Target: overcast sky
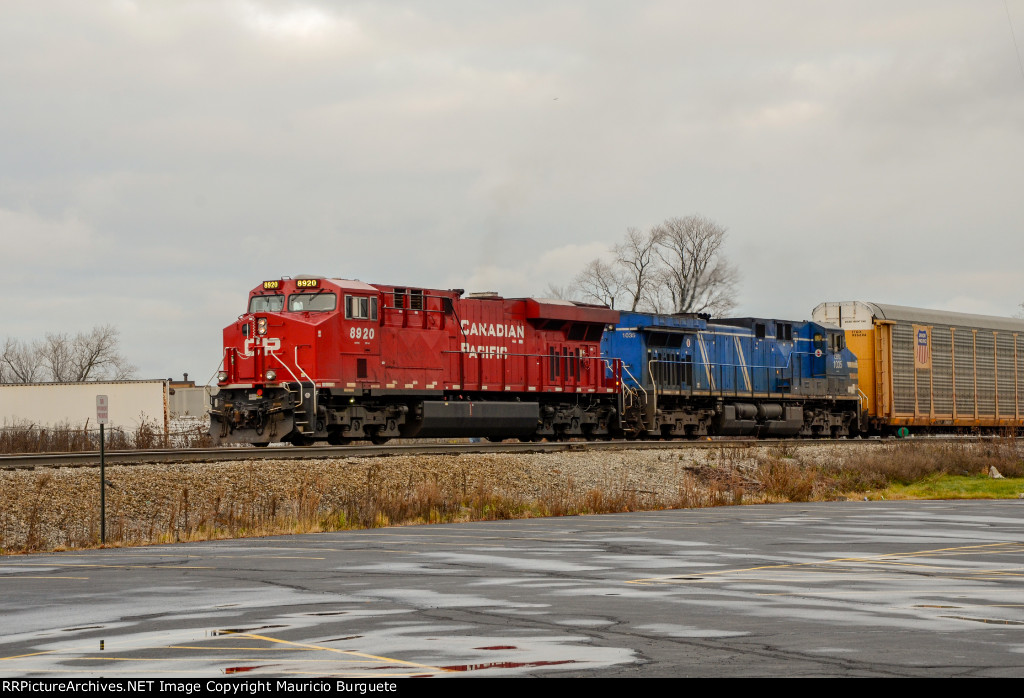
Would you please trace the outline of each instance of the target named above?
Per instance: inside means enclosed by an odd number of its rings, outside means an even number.
[[[219,366],[222,328],[244,310],[246,293],[261,280],[310,273],[382,283],[540,295],[548,283],[562,285],[633,226],[647,228],[669,217],[701,213],[730,229],[726,252],[741,273],[737,314],[804,319],[819,301],[854,299],[1001,315],[1013,314],[1024,297],[1024,72],[1015,42],[1024,45],[1024,0],[598,2],[539,2],[180,0],[4,0],[0,5],[0,231],[6,308],[0,341],[115,323],[140,377],[190,376],[204,383]]]

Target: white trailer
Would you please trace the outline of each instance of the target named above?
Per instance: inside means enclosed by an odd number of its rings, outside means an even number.
[[[9,384],[0,385],[0,426],[25,426],[30,425],[50,427],[60,424],[67,424],[75,427],[96,426],[96,395],[107,395],[109,408],[108,428],[135,429],[145,422],[153,424],[163,433],[167,433],[169,416],[168,411],[168,385],[166,380],[129,380],[100,382]]]

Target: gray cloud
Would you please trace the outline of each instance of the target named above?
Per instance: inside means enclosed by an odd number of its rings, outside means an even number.
[[[526,295],[566,281],[603,246],[617,242],[627,225],[649,226],[669,216],[700,212],[730,227],[729,251],[742,272],[740,313],[806,317],[818,301],[848,297],[1008,315],[1022,298],[1019,172],[1023,151],[1024,87],[1004,7],[954,2],[718,2],[353,3],[240,0],[181,2],[66,2],[9,2],[0,7],[0,213],[10,314],[3,333],[24,338],[111,322],[120,326],[127,352],[145,375],[213,372],[220,355],[219,329],[243,310],[245,293],[262,279],[307,272],[428,286],[463,286]],[[1024,37],[1024,2],[1010,0],[1010,13]]]

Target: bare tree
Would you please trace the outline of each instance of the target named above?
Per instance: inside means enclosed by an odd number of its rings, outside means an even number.
[[[722,315],[735,307],[735,287],[739,273],[724,257],[721,249],[726,237],[726,228],[703,216],[692,215],[682,218],[670,218],[656,228],[657,244],[656,254],[664,265],[665,290],[672,302],[674,312],[708,312]]]
[[[622,291],[626,296],[627,303],[623,305],[623,310],[628,303],[630,311],[635,311],[646,301],[651,302],[655,290],[654,285],[658,275],[656,249],[659,239],[655,229],[645,233],[633,226],[626,230],[626,241],[613,248],[616,258],[616,264],[622,272],[620,276],[623,280]]]
[[[735,288],[738,277],[737,271],[725,258],[722,249],[727,230],[709,219],[694,215],[683,218],[671,218],[645,232],[633,227],[627,229],[625,241],[613,247],[614,261],[593,260],[574,278],[573,287],[584,299],[634,311],[673,312],[707,312],[721,315],[735,307]]]
[[[136,370],[119,351],[119,332],[112,325],[96,326],[88,333],[78,333],[72,337],[64,333],[46,335],[44,340],[29,344],[12,338],[6,341],[0,363],[5,368],[1,375],[5,382],[16,383],[26,383],[44,380],[59,382],[75,382],[110,379],[117,380],[130,378]]]
[[[593,259],[575,278],[573,284],[585,301],[592,301],[614,308],[616,299],[622,291],[626,283],[626,278],[617,263],[609,264],[600,259]]]
[[[543,292],[543,297],[564,300],[573,300],[575,295],[574,289],[571,284],[563,286],[559,286],[549,282]]]
[[[71,380],[82,381],[105,379],[122,380],[135,374],[136,367],[128,363],[126,358],[119,353],[119,331],[110,325],[94,327],[89,334],[78,333],[72,340],[71,355]]]
[[[14,383],[26,383],[35,382],[41,379],[43,370],[42,362],[39,352],[39,343],[29,344],[16,339],[8,338],[5,342],[2,356],[0,360],[5,368],[4,372],[5,382]]]

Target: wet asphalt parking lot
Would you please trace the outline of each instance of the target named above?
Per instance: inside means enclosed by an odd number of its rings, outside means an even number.
[[[753,506],[398,528],[0,558],[0,675],[7,677],[321,676],[354,678],[422,676],[1024,676],[1024,500],[957,502],[844,502]]]

